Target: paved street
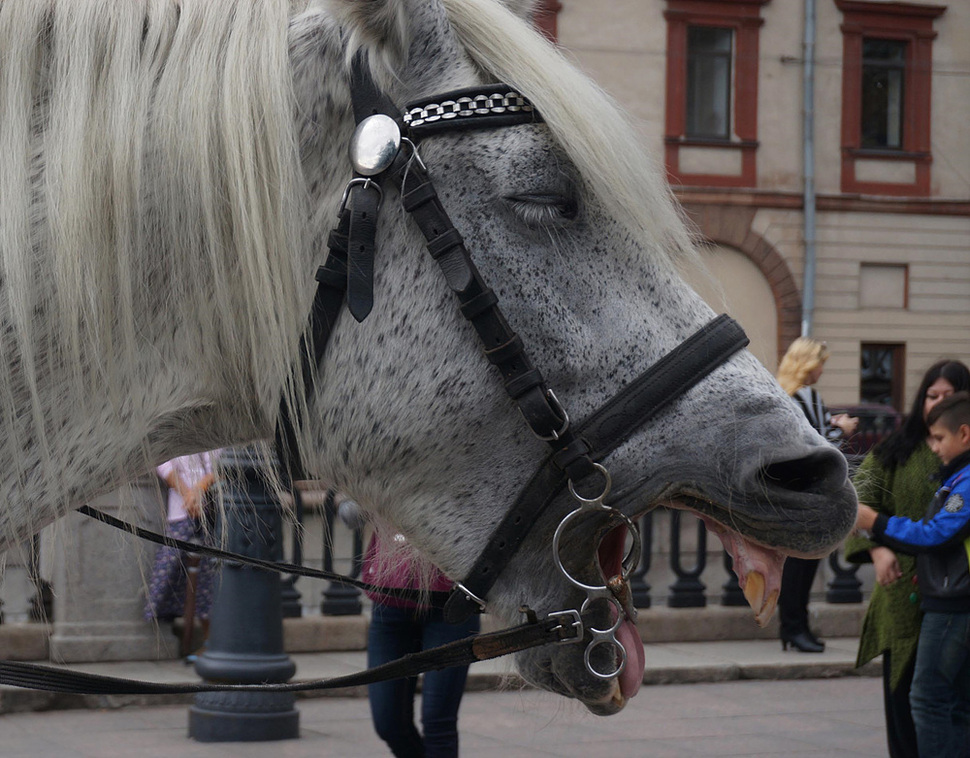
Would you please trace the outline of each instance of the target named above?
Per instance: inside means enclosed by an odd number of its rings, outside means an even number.
[[[469,692],[463,703],[460,723],[463,758],[521,758],[540,756],[583,758],[643,756],[649,758],[705,756],[778,756],[804,758],[873,758],[885,756],[881,706],[881,680],[876,677],[847,677],[777,681],[751,681],[645,686],[627,709],[609,718],[594,717],[573,702],[536,690]],[[149,758],[176,756],[180,758],[331,758],[377,758],[389,755],[371,729],[367,701],[362,698],[322,698],[298,701],[302,736],[298,740],[270,743],[199,744],[186,737],[187,706],[132,707],[113,710],[75,710],[15,713],[0,716],[0,755],[7,758]]]

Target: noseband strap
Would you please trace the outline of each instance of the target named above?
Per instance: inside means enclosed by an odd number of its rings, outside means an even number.
[[[457,584],[445,606],[445,618],[454,623],[483,610],[487,594],[532,527],[568,481],[575,485],[598,469],[597,463],[627,440],[642,425],[748,343],[741,327],[726,315],[712,321],[618,393],[579,427],[573,425],[498,307],[498,299],[480,275],[458,231],[454,227],[414,146],[421,138],[445,131],[501,127],[542,120],[529,101],[504,84],[458,90],[407,106],[403,117],[372,80],[365,64],[358,57],[354,65],[352,96],[357,124],[376,114],[397,120],[411,145],[410,151],[402,148],[392,164],[378,176],[355,175],[349,186],[337,229],[331,234],[329,258],[317,273],[318,288],[310,318],[310,342],[301,343],[304,386],[312,392],[314,365],[319,365],[334,323],[341,310],[347,289],[363,293],[364,308],[357,308],[352,296],[351,311],[360,321],[370,308],[368,284],[354,279],[361,271],[351,264],[357,246],[375,238],[369,225],[365,242],[358,242],[352,215],[360,211],[358,188],[368,191],[386,179],[398,187],[404,208],[409,212],[427,240],[429,250],[457,298],[462,315],[475,327],[487,359],[501,373],[505,388],[535,435],[549,444],[551,452],[504,517],[465,580]],[[304,476],[286,402],[282,403],[276,439],[295,479]],[[376,230],[376,217],[367,217]],[[369,215],[373,209],[372,201],[365,209]]]
[[[468,593],[479,598],[485,597],[505,566],[521,545],[531,528],[571,478],[567,472],[575,460],[585,458],[599,462],[625,442],[643,425],[732,356],[748,344],[748,338],[736,321],[722,314],[707,324],[625,387],[579,426],[571,443],[554,450],[524,487],[462,584]],[[477,601],[460,592],[454,592],[446,604],[446,618],[454,623],[476,610]]]

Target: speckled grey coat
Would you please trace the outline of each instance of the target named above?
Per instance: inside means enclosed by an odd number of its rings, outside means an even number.
[[[420,151],[445,207],[536,366],[577,424],[710,319],[713,311],[685,284],[676,267],[690,264],[691,238],[640,133],[602,92],[529,26],[493,0],[340,0],[291,3],[302,12],[287,20],[288,3],[259,0],[134,4],[103,0],[28,0],[0,4],[0,53],[21,63],[0,76],[0,155],[20,184],[4,182],[0,216],[0,349],[0,539],[21,537],[149,466],[178,454],[270,436],[331,227],[352,170],[346,155],[353,128],[347,61],[363,49],[378,85],[397,103],[503,79],[537,104],[544,123],[445,134],[422,141]],[[303,453],[309,469],[398,532],[450,577],[464,576],[495,527],[549,450],[525,426],[390,185],[379,217],[374,310],[362,325],[340,316],[316,382]],[[616,506],[634,517],[663,503],[693,509],[731,546],[742,584],[763,621],[772,611],[784,554],[821,554],[840,542],[853,523],[855,499],[842,458],[821,439],[757,359],[744,351],[711,373],[607,458]],[[539,520],[488,596],[490,612],[516,622],[523,603],[540,613],[578,608],[585,597],[560,575],[550,552],[555,526],[576,504],[564,491]],[[607,713],[623,705],[609,699],[618,682],[587,673],[580,644],[530,650],[517,661],[527,679]],[[564,536],[562,554],[583,578],[604,582],[596,554],[605,519]],[[263,234],[284,217],[299,229]],[[74,128],[30,129],[47,118]],[[59,188],[64,192],[31,208],[32,200]],[[141,7],[157,15],[146,25]],[[524,14],[530,2],[509,3]]]

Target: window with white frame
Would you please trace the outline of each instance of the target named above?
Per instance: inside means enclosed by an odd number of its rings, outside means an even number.
[[[690,138],[729,139],[731,134],[732,70],[733,30],[729,28],[698,26],[688,26],[687,34],[686,134]]]
[[[904,40],[869,38],[864,38],[862,44],[861,125],[860,144],[862,148],[903,149],[904,112],[904,92],[908,43]]]

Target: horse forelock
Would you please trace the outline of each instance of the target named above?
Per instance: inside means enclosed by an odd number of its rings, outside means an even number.
[[[644,147],[643,138],[629,117],[612,98],[568,60],[534,28],[495,0],[442,0],[460,41],[473,59],[486,73],[519,89],[534,104],[596,198],[630,228],[650,254],[670,257],[693,256],[695,245],[684,218],[664,178],[664,170]]]

